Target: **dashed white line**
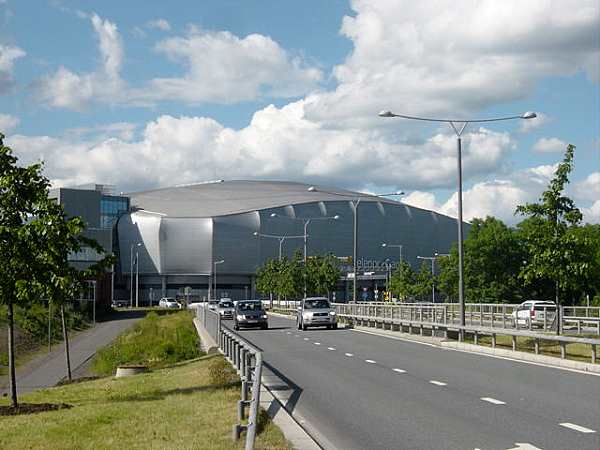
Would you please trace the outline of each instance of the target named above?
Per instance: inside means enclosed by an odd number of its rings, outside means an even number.
[[[310,339],[308,338],[304,338],[304,341],[308,341]]]
[[[290,332],[286,332],[286,334],[290,335],[292,333]]]
[[[371,364],[375,364],[376,362],[376,361],[368,359],[364,361]]]
[[[335,351],[336,349],[332,347],[328,347],[328,350],[331,351]]]
[[[314,342],[314,345],[321,345],[321,343],[319,342]]]
[[[448,384],[440,381],[434,380],[433,380],[428,381],[432,384],[439,386],[445,386]]]
[[[497,405],[505,405],[506,403],[500,400],[495,399],[490,397],[482,397],[481,400],[484,401]]]
[[[345,356],[350,357],[355,356],[351,353],[345,353]]]
[[[392,370],[398,373],[406,373],[406,370],[401,369],[397,368],[393,368]]]
[[[564,422],[566,423],[561,423],[558,425],[584,433],[596,433],[596,431],[588,428],[571,423],[570,423]]]
[[[293,335],[296,337],[300,337],[300,336],[296,334],[297,335]]]

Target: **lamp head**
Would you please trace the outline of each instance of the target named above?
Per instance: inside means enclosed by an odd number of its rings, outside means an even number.
[[[382,243],[381,246],[383,247],[387,247],[387,243]]]
[[[307,190],[310,192],[316,192],[317,190],[315,186],[310,186]]]
[[[520,118],[525,119],[532,119],[537,117],[537,115],[536,113],[531,111],[528,111],[524,113],[520,116]]]
[[[276,213],[272,213],[271,212],[270,217],[277,217],[277,214]]]
[[[384,110],[378,113],[379,117],[394,117],[394,115],[391,111],[387,110]]]
[[[338,215],[337,215],[333,216],[334,221],[335,220],[337,220],[341,217]]]
[[[258,236],[259,233],[256,231],[252,234],[255,236]]]

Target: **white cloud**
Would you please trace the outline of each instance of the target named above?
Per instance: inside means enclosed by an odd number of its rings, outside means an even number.
[[[586,222],[591,223],[600,224],[600,200],[596,200],[589,208],[582,208],[583,215]]]
[[[16,117],[11,115],[5,114],[0,113],[0,132],[6,134],[13,130],[19,123],[21,121]]]
[[[13,74],[12,74],[14,66],[14,61],[25,56],[27,54],[21,48],[14,46],[0,44],[0,95],[6,93],[13,86],[14,82]]]
[[[150,81],[150,87],[137,94],[143,99],[162,100],[178,100],[190,103],[210,102],[229,103],[254,99],[265,96],[288,97],[300,95],[315,88],[322,77],[321,71],[307,66],[299,57],[292,57],[274,41],[269,37],[258,34],[251,34],[242,39],[226,31],[219,32],[201,31],[193,28],[187,36],[169,38],[159,42],[155,47],[156,51],[165,55],[171,61],[186,67],[186,72],[179,77],[167,78],[156,78]]]
[[[119,99],[123,92],[124,84],[120,77],[120,72],[124,55],[122,42],[116,25],[108,20],[104,20],[94,13],[89,17],[98,38],[101,61],[101,65],[96,71],[82,74],[77,74],[62,66],[53,74],[44,77],[35,83],[35,88],[42,102],[54,107],[59,107],[80,110],[84,108],[91,100],[96,99],[109,103],[118,103]]]
[[[600,172],[594,172],[589,174],[585,179],[579,182],[575,183],[574,188],[575,193],[578,197],[586,200],[593,201],[600,199]]]
[[[540,128],[553,121],[550,117],[545,114],[540,112],[536,112],[538,116],[534,119],[530,120],[524,120],[520,121],[519,131],[522,133],[527,133],[535,129]]]
[[[536,152],[543,153],[564,152],[567,146],[567,143],[557,138],[553,137],[554,138],[541,138],[534,144],[533,149]]]
[[[170,31],[171,27],[170,23],[166,20],[161,18],[162,19],[158,19],[151,21],[150,21],[145,25],[149,28],[154,29],[158,29],[164,31]]]

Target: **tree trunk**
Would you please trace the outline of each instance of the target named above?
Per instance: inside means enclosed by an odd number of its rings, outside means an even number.
[[[9,375],[9,384],[11,400],[11,406],[15,408],[18,406],[18,402],[16,384],[15,356],[14,351],[14,325],[13,302],[9,299],[8,306],[8,353]]]
[[[68,330],[67,330],[65,317],[64,310],[64,305],[61,305],[60,309],[63,334],[63,336],[65,347],[66,366],[67,370],[67,378],[70,382],[72,379],[69,348],[68,334]]]

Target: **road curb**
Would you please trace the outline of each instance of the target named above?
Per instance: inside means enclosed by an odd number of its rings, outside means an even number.
[[[197,318],[193,318],[193,322],[196,328],[197,332],[200,337],[200,344],[203,351],[208,354],[211,354],[219,351],[219,347],[210,334],[206,331]]]

